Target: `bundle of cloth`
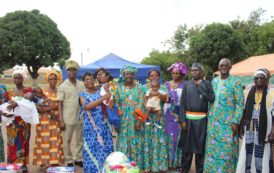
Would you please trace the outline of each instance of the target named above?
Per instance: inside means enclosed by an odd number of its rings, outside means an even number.
[[[23,97],[19,97],[17,96],[12,98],[12,102],[16,102],[17,106],[15,108],[11,109],[10,108],[11,103],[9,102],[4,103],[1,105],[0,106],[0,110],[2,114],[2,120],[5,121],[6,125],[6,126],[10,125],[15,118],[16,116],[20,116],[25,122],[32,124],[38,124],[39,122],[39,116],[35,103],[31,100],[33,100],[33,95],[30,93],[26,93]]]

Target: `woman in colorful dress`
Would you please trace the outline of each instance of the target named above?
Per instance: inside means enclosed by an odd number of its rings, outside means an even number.
[[[274,117],[274,88],[268,87],[268,74],[262,69],[260,69],[255,72],[254,79],[255,86],[252,87],[249,92],[247,97],[243,116],[241,122],[241,136],[243,136],[243,140],[239,157],[237,169],[237,173],[248,172],[254,173],[257,172],[273,172],[273,168],[271,154],[271,146],[273,142],[274,138],[274,125],[273,121]]]
[[[165,112],[166,120],[166,125],[165,130],[169,136],[169,167],[172,168],[177,168],[181,167],[181,160],[182,152],[179,148],[177,151],[177,147],[178,139],[180,135],[180,130],[178,122],[178,115],[180,112],[180,100],[182,92],[182,90],[184,86],[184,76],[188,75],[189,70],[187,66],[181,62],[178,62],[173,64],[166,70],[171,73],[172,77],[171,81],[165,83],[166,88],[167,86],[169,97],[169,103],[166,103],[164,108]]]
[[[144,128],[140,128],[139,123],[141,122],[135,120],[133,113],[136,108],[142,109],[142,105],[144,97],[143,89],[141,85],[135,82],[135,75],[138,70],[134,67],[127,65],[120,70],[120,78],[115,90],[114,97],[115,103],[122,113],[120,117],[120,132],[118,133],[117,144],[116,150],[125,153],[130,160],[138,162],[137,163],[140,169],[143,167],[143,140]]]
[[[103,114],[101,105],[103,101],[110,98],[110,94],[108,93],[101,97],[99,91],[95,86],[95,78],[93,74],[87,72],[83,75],[83,79],[86,90],[80,93],[80,103],[82,106],[80,113],[80,118],[84,119],[83,134],[83,173],[94,173],[101,172],[103,168],[105,160],[108,155],[113,152],[113,148],[112,135],[110,129],[108,129],[108,133],[106,133],[106,127],[103,123]]]
[[[20,116],[16,116],[11,124],[7,126],[7,158],[7,162],[10,163],[22,163],[24,168],[24,172],[27,172],[27,166],[26,166],[29,162],[29,145],[30,135],[31,125],[28,123],[24,122],[22,118]],[[13,79],[13,83],[15,84],[15,88],[8,90],[8,100],[12,100],[12,97],[17,96],[22,96],[28,92],[32,92],[32,88],[30,87],[25,87],[23,84],[24,79],[28,76],[24,70],[15,70],[12,75]],[[14,107],[18,106],[12,104],[13,108]]]
[[[1,116],[2,116],[0,113],[0,162],[4,162],[5,161],[4,148],[4,143],[2,135],[1,120]],[[7,101],[7,91],[6,91],[7,89],[5,85],[4,84],[0,84],[0,105]]]
[[[157,115],[154,113],[149,115],[151,121],[151,125],[144,126],[145,130],[144,139],[144,166],[143,170],[146,172],[154,172],[167,171],[168,169],[168,144],[167,146],[168,140],[168,136],[164,129],[165,125],[165,116],[162,116],[161,119],[160,124],[161,124],[163,128],[157,128],[154,124],[153,122],[157,120]],[[149,82],[150,83],[150,82],[155,80],[159,81],[160,77],[160,72],[154,69],[149,72],[148,77],[149,81],[145,86],[144,84],[144,93],[146,93],[150,88]],[[160,95],[160,93],[158,93],[162,102],[161,106],[163,109],[163,103],[167,101],[167,96],[165,95]],[[167,90],[164,85],[160,85],[160,90],[165,91],[167,94]]]
[[[49,83],[49,87],[45,88],[43,92],[50,100],[49,106],[45,106],[37,105],[37,110],[38,108],[39,114],[40,124],[37,124],[36,129],[36,133],[34,149],[33,156],[33,165],[40,165],[41,171],[45,171],[50,166],[55,166],[62,165],[64,161],[63,147],[63,143],[62,139],[61,132],[58,120],[58,107],[56,99],[57,95],[57,87],[56,89],[57,82],[61,82],[61,74],[56,71],[49,71],[45,76],[45,80]]]

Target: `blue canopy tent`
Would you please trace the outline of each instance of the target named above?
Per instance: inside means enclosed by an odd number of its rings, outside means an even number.
[[[97,69],[102,67],[109,71],[114,78],[118,78],[120,75],[120,69],[126,65],[130,65],[137,68],[138,70],[136,74],[136,79],[140,81],[144,84],[147,78],[148,73],[151,69],[155,69],[159,71],[160,73],[160,66],[156,66],[150,65],[140,64],[128,61],[112,53],[111,53],[107,55],[94,62],[83,66],[79,68],[77,75],[77,78],[80,79],[83,74],[88,71],[94,73]],[[64,67],[62,69],[62,75],[63,79],[66,79],[67,77],[67,73]]]

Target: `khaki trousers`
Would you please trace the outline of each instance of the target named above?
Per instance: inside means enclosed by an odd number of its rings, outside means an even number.
[[[75,161],[82,161],[82,136],[83,124],[81,123],[77,124],[72,124],[74,125],[66,124],[65,126],[65,130],[63,133],[63,140],[64,146],[63,150],[66,163],[72,163]],[[72,154],[71,149],[71,143],[75,144],[73,151],[74,151],[74,154]],[[75,132],[74,137],[73,139],[72,137],[74,132]],[[72,139],[76,141],[74,141],[72,143]]]

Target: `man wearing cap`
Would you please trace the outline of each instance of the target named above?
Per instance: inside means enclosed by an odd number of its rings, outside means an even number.
[[[205,147],[206,132],[207,126],[207,122],[208,102],[212,103],[214,100],[214,93],[212,87],[210,83],[202,79],[203,67],[200,63],[194,63],[191,70],[192,76],[192,80],[188,81],[184,86],[183,91],[181,97],[181,102],[180,106],[181,110],[179,118],[179,123],[181,123],[182,130],[179,145],[183,152],[182,157],[182,166],[183,172],[189,172],[191,166],[193,154],[195,154],[196,173],[200,173],[203,172],[204,153]]]
[[[68,166],[76,165],[82,167],[83,163],[82,162],[82,130],[83,122],[79,118],[79,108],[80,110],[79,101],[79,93],[84,90],[84,83],[76,79],[76,75],[79,68],[79,64],[72,60],[68,60],[65,64],[66,69],[68,74],[68,78],[58,87],[57,95],[60,124],[61,129],[64,131],[63,136],[65,161],[66,161]],[[75,133],[75,141],[76,147],[74,156],[72,155],[70,146],[72,138],[74,131]]]

